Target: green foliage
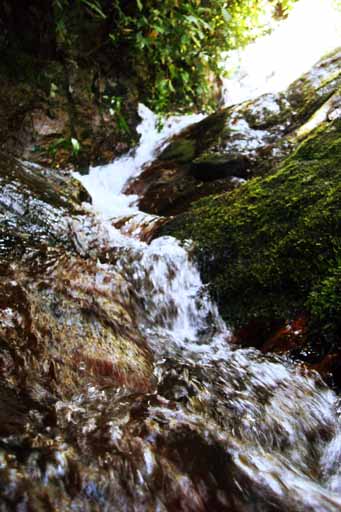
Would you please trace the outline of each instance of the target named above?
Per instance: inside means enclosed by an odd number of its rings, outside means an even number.
[[[208,110],[215,104],[214,89],[211,82],[218,78],[222,71],[219,66],[221,52],[241,46],[260,33],[262,29],[261,19],[266,3],[262,0],[231,1],[221,0],[165,0],[161,2],[154,0],[136,0],[137,10],[130,11],[124,7],[124,2],[116,0],[115,4],[117,25],[110,37],[115,46],[128,45],[130,57],[134,67],[140,68],[140,75],[144,76],[144,84],[148,94],[149,104],[157,113],[181,108],[186,110],[195,108]],[[289,0],[281,3],[285,9],[293,2]]]
[[[93,1],[85,0],[81,0],[81,3],[88,7],[94,14],[96,16],[102,19],[106,19],[106,15],[104,13],[98,0]]]
[[[55,24],[55,28],[56,40],[58,46],[66,46],[70,41],[69,31],[68,31],[65,18],[66,18],[65,14],[69,6],[68,0],[53,0],[53,5],[52,3],[53,8]]]
[[[118,130],[123,134],[130,135],[130,129],[124,115],[123,110],[123,96],[110,96],[104,95],[103,98],[104,102],[106,102],[109,107],[109,113],[114,117],[117,124]]]
[[[219,302],[226,320],[233,325],[242,325],[255,317],[292,319],[296,314],[307,310],[330,331],[330,324],[335,328],[339,322],[341,297],[341,249],[339,240],[341,235],[341,159],[341,126],[339,122],[326,124],[306,139],[276,173],[270,176],[252,180],[231,194],[209,197],[196,203],[192,210],[169,224],[163,232],[184,239],[190,238],[195,241],[197,253],[205,279],[209,282],[213,293]]]
[[[64,47],[76,47],[70,20],[75,19],[79,24],[85,15],[91,23],[101,25],[103,34],[107,31],[101,47],[111,45],[113,54],[128,59],[132,74],[136,77],[143,92],[143,98],[153,110],[159,113],[177,110],[208,110],[216,105],[216,87],[214,86],[222,72],[219,65],[222,52],[242,46],[264,31],[262,20],[265,11],[271,10],[274,15],[280,11],[283,16],[295,0],[243,0],[162,0],[78,0],[71,3],[70,0],[53,0],[55,13],[57,42]]]
[[[59,149],[64,149],[69,151],[73,157],[77,157],[81,149],[81,146],[77,138],[71,137],[70,138],[60,137],[52,143],[50,145],[48,149],[48,153],[54,158],[55,158]]]

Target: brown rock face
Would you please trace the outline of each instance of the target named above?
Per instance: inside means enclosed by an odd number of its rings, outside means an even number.
[[[164,215],[174,215],[187,209],[193,201],[207,195],[232,190],[238,185],[238,180],[222,179],[218,179],[209,183],[193,176],[188,166],[180,164],[176,162],[163,162],[157,161],[150,165],[136,178],[129,182],[125,188],[125,194],[136,194],[140,197],[139,202],[139,208],[143,211],[153,214]]]
[[[60,111],[56,113],[56,117],[52,118],[47,115],[44,111],[33,111],[32,114],[32,123],[34,132],[40,137],[61,135],[67,130],[68,118],[66,112]]]
[[[328,389],[313,379],[305,385],[301,378],[301,370],[270,356],[232,351],[228,358],[202,363],[184,344],[180,351],[175,341],[160,335],[153,346],[141,326],[142,322],[169,323],[164,299],[153,312],[151,296],[162,282],[153,284],[151,270],[164,262],[156,251],[144,275],[138,275],[138,264],[145,255],[138,250],[144,242],[117,246],[101,235],[101,221],[81,211],[79,195],[74,194],[71,179],[57,177],[53,172],[6,159],[2,159],[0,206],[1,225],[0,246],[0,479],[1,483],[0,506],[3,511],[22,510],[68,510],[73,508],[88,512],[160,510],[244,512],[248,510],[270,512],[285,510],[296,512],[296,495],[285,492],[285,483],[277,494],[259,479],[258,456],[262,465],[264,454],[274,460],[290,455],[293,443],[290,432],[281,428],[277,401],[285,400],[289,386],[292,400],[306,429],[295,442],[295,458],[302,444],[302,465],[311,468],[316,464],[313,454],[332,437],[335,427],[328,415],[318,421],[302,399],[302,393],[316,405],[328,399]],[[269,365],[275,376],[277,369],[282,380],[263,384],[257,376]],[[147,216],[142,222],[141,240],[147,239],[154,220]],[[133,218],[122,221],[120,228],[135,237],[136,226]],[[166,274],[171,284],[178,267],[170,265]],[[329,500],[333,512],[337,511],[338,499],[332,494]],[[261,425],[261,435],[248,425]],[[174,316],[176,307],[169,301],[169,310]]]
[[[138,138],[135,129],[138,122],[137,109],[137,97],[133,85],[128,89],[122,76],[116,81],[111,78],[110,71],[106,73],[94,64],[85,64],[76,62],[40,61],[26,55],[24,65],[29,67],[30,72],[25,75],[25,69],[8,69],[3,62],[4,69],[0,68],[0,150],[30,161],[57,168],[87,167],[91,164],[107,163],[126,150]],[[120,114],[126,121],[126,131],[119,126],[118,117],[111,104],[112,98],[124,95],[124,105]]]
[[[0,197],[1,231],[0,257],[2,271],[0,313],[0,325],[4,348],[1,363],[2,375],[7,382],[29,394],[56,397],[68,396],[92,381],[98,384],[113,383],[144,390],[150,387],[151,358],[143,340],[137,335],[134,320],[112,296],[110,290],[97,284],[100,270],[95,262],[85,260],[76,254],[72,239],[71,216],[81,213],[80,203],[86,192],[77,197],[72,180],[54,176],[53,172],[25,166],[3,157],[0,178],[2,189]],[[103,270],[102,282],[110,279]],[[135,362],[146,361],[134,368]]]

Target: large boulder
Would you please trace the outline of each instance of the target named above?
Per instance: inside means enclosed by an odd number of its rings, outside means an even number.
[[[144,340],[135,333],[134,322],[129,316],[129,312],[115,298],[119,292],[119,284],[116,291],[103,292],[99,272],[105,281],[106,270],[101,268],[101,263],[82,252],[75,226],[84,218],[88,218],[82,208],[82,201],[89,198],[80,183],[69,177],[3,156],[1,161],[0,180],[1,189],[0,198],[0,258],[1,272],[0,331],[2,338],[1,358],[4,363],[2,377],[18,391],[23,388],[28,395],[64,397],[81,389],[85,382],[113,381],[121,383],[128,379],[143,387],[149,375],[140,365],[141,375],[134,377],[132,365],[140,358],[150,361]],[[130,354],[136,352],[132,359],[124,354],[131,341]],[[124,318],[126,327],[120,326]]]
[[[219,305],[220,310],[228,324],[236,329],[245,328],[251,321],[254,329],[249,330],[249,340],[257,338],[256,322],[263,323],[263,343],[271,336],[271,330],[264,328],[264,324],[279,326],[303,316],[308,316],[308,324],[314,331],[313,339],[321,357],[330,351],[341,350],[340,337],[340,248],[341,222],[339,205],[341,198],[340,182],[341,174],[341,122],[334,111],[333,120],[324,122],[305,138],[293,153],[269,176],[254,178],[232,193],[211,196],[196,202],[189,211],[173,219],[162,229],[162,233],[176,236],[183,240],[192,238],[203,275]]]
[[[68,409],[68,401],[75,397],[109,388],[113,394],[123,387],[127,393],[147,393],[154,388],[153,357],[138,329],[129,303],[131,298],[126,296],[126,284],[119,270],[109,264],[109,255],[102,264],[99,249],[95,257],[91,257],[91,248],[85,255],[77,228],[78,223],[93,219],[82,210],[82,200],[88,199],[86,191],[70,177],[2,155],[0,166],[0,364],[0,455],[2,462],[0,470],[1,489],[0,508],[5,511],[24,507],[23,510],[44,510],[47,502],[52,509],[69,509],[74,498],[82,510],[94,510],[99,508],[86,508],[88,497],[79,497],[80,487],[85,488],[87,483],[80,484],[80,470],[76,461],[82,459],[82,451],[68,437],[69,421],[78,406]],[[91,471],[99,471],[98,460],[85,478],[91,479]],[[84,459],[80,464],[88,464]]]

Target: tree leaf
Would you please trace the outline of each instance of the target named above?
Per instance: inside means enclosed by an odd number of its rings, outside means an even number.
[[[82,0],[80,1],[86,5],[100,17],[105,20],[107,16],[106,15],[101,9],[97,2],[92,2],[88,0]]]
[[[73,152],[76,156],[79,153],[80,149],[80,145],[79,141],[75,138],[71,138],[71,143]]]
[[[232,16],[231,15],[226,8],[222,8],[222,15],[226,23],[229,23],[231,19]]]

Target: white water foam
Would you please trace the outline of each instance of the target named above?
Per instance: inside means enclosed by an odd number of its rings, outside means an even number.
[[[92,215],[78,219],[73,226],[77,248],[81,254],[96,254],[116,251],[115,265],[98,263],[98,285],[112,288],[112,296],[119,295],[124,305],[133,309],[141,333],[145,336],[155,356],[156,374],[164,359],[171,358],[191,367],[197,363],[201,368],[206,365],[207,377],[198,382],[198,403],[210,402],[215,394],[220,393],[216,409],[218,417],[220,408],[224,419],[231,417],[236,432],[225,426],[219,433],[216,422],[212,428],[213,433],[227,438],[235,444],[234,462],[250,480],[255,481],[265,494],[268,489],[293,510],[328,512],[340,510],[341,500],[334,492],[340,493],[340,462],[341,444],[336,411],[336,398],[332,391],[318,389],[316,377],[301,375],[300,371],[284,360],[263,357],[255,350],[241,350],[231,351],[227,341],[228,331],[202,284],[198,270],[191,260],[189,251],[172,238],[160,238],[148,244],[124,235],[110,223],[109,218],[130,215],[138,212],[135,196],[126,196],[121,192],[129,178],[138,174],[146,163],[152,160],[169,137],[192,123],[200,120],[203,116],[174,117],[167,119],[163,131],[157,132],[157,118],[151,111],[141,105],[139,110],[142,120],[139,130],[141,137],[139,148],[107,166],[93,168],[88,176],[77,176],[93,197]],[[256,96],[264,84],[253,83],[252,73],[248,74],[243,88],[235,94]],[[336,434],[329,443],[319,438],[314,441],[314,453],[310,454],[312,443],[309,437],[324,429]],[[183,413],[184,422],[195,421],[194,414],[189,417],[189,410],[178,408],[168,412],[178,424]],[[148,450],[145,454],[147,474],[153,471],[153,461]],[[209,380],[210,371],[214,372],[217,364],[221,366],[217,383]],[[118,281],[101,278],[107,273],[117,273]],[[323,475],[323,479],[310,472],[313,463]],[[279,82],[274,81],[268,87],[280,87]],[[288,80],[296,79],[297,68]],[[166,409],[157,413],[167,414]]]
[[[160,132],[157,128],[157,118],[145,105],[139,105],[139,111],[142,121],[138,128],[141,137],[140,142],[134,153],[127,154],[108,165],[91,169],[89,174],[85,176],[75,173],[75,177],[86,187],[92,198],[93,206],[86,205],[90,215],[73,220],[71,227],[76,247],[81,255],[89,254],[95,256],[100,252],[109,251],[120,251],[115,267],[124,277],[127,284],[126,293],[135,295],[137,302],[143,303],[140,313],[140,326],[156,352],[161,339],[168,340],[169,348],[176,347],[187,353],[206,353],[207,358],[226,356],[228,349],[226,339],[229,333],[204,289],[197,269],[191,261],[187,250],[171,237],[165,237],[155,240],[149,245],[124,234],[112,225],[109,219],[134,215],[134,220],[143,223],[145,214],[139,213],[136,203],[137,196],[125,195],[122,191],[127,181],[140,172],[145,164],[150,162],[168,139],[188,126],[205,118],[203,114],[167,117]],[[211,346],[213,332],[218,333],[224,338],[224,342],[216,335],[214,346]],[[205,342],[199,339],[201,334],[207,333]]]
[[[181,357],[189,360],[199,353],[202,361],[210,361],[227,357],[229,350],[228,340],[230,333],[219,315],[216,305],[210,300],[209,295],[202,283],[199,271],[191,259],[189,247],[182,247],[178,241],[172,237],[159,237],[149,244],[124,235],[107,220],[103,220],[96,214],[73,219],[71,227],[76,248],[81,255],[89,255],[95,258],[102,254],[115,253],[114,273],[120,278],[109,281],[105,286],[112,287],[113,296],[120,295],[123,303],[127,300],[126,308],[134,308],[134,316],[141,332],[145,336],[154,353],[164,357],[166,353],[181,352]],[[97,263],[98,273],[107,271],[112,265]]]
[[[158,130],[158,118],[152,111],[141,103],[138,108],[138,113],[142,120],[137,130],[140,135],[139,145],[135,150],[117,159],[110,164],[104,166],[92,167],[88,175],[82,175],[75,173],[74,175],[90,193],[93,201],[93,209],[105,218],[130,215],[139,211],[136,205],[137,196],[123,194],[122,190],[128,179],[139,174],[142,170],[143,166],[155,158],[156,153],[161,150],[164,144],[168,139],[188,126],[203,119],[206,115],[200,114],[167,117],[164,121],[162,130]]]

